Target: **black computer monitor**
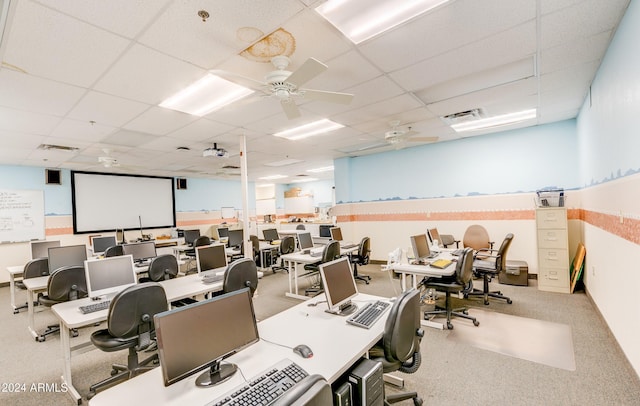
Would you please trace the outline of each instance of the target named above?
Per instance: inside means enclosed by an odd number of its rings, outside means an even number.
[[[334,227],[333,225],[320,225],[319,228],[319,236],[321,237],[330,238],[331,236],[330,229]]]
[[[205,246],[196,247],[195,252],[196,252],[197,272],[203,277],[207,275],[217,274],[218,272],[225,271],[227,266],[227,257],[224,244],[213,244]]]
[[[240,247],[241,244],[242,246],[243,240],[243,231],[242,229],[238,229],[236,230],[229,230],[228,235],[228,246],[231,247]]]
[[[48,251],[49,273],[51,273],[60,268],[70,266],[84,266],[84,262],[87,258],[87,250],[86,245],[82,244],[82,245],[65,246],[57,247],[49,247]]]
[[[154,318],[161,369],[165,387],[206,369],[209,369],[196,379],[196,386],[211,386],[223,381],[236,372],[237,365],[230,363],[221,364],[221,361],[259,340],[258,331],[250,291],[245,288],[187,306],[156,314]]]
[[[340,227],[331,227],[330,230],[331,239],[334,240],[338,241],[342,241],[343,239]]]
[[[134,261],[139,262],[156,257],[157,256],[156,249],[154,241],[146,241],[148,242],[143,242],[127,244],[123,245],[123,251],[124,255],[132,255]]]
[[[184,230],[183,235],[184,233],[184,239],[186,244],[192,246],[195,240],[199,237],[200,237],[200,230],[198,229],[194,229],[190,230]]]
[[[331,313],[344,315],[349,314],[356,310],[357,306],[351,302],[351,299],[357,295],[358,291],[352,271],[349,259],[345,256],[336,260],[324,263],[319,265],[320,272],[328,305],[327,312]]]
[[[305,232],[303,233],[299,233],[298,236],[299,247],[301,250],[313,248],[314,246],[312,238],[310,232]]]
[[[113,296],[124,289],[137,283],[136,275],[133,264],[133,259],[131,255],[125,255],[123,256],[118,256],[101,259],[94,259],[86,260],[84,264],[87,288],[89,297]]]
[[[40,258],[44,258],[48,257],[48,251],[49,247],[60,247],[60,240],[53,240],[51,241],[31,241],[31,258],[34,259]]]
[[[264,240],[271,242],[271,241],[280,240],[279,235],[277,229],[273,228],[269,228],[271,229],[264,229],[263,232]]]
[[[219,238],[228,238],[229,236],[229,231],[228,227],[218,227],[217,231],[218,233]]]
[[[117,244],[115,236],[99,236],[92,238],[92,248],[94,254],[102,253],[108,248]]]
[[[425,259],[430,257],[430,250],[428,245],[427,238],[426,234],[419,234],[421,235],[410,236],[411,243],[415,259],[420,260]]]

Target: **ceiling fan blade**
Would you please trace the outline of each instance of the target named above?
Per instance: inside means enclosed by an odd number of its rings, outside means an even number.
[[[266,83],[262,82],[240,75],[226,71],[220,70],[210,70],[209,73],[213,75],[217,76],[228,81],[244,87],[262,92],[265,92]]]
[[[302,85],[310,80],[314,78],[326,70],[328,66],[317,60],[313,58],[310,58],[305,61],[303,65],[295,71],[288,77],[286,81],[298,87]]]
[[[287,118],[291,120],[297,118],[301,116],[301,114],[297,106],[293,100],[291,99],[284,99],[286,100],[281,100],[281,105]]]
[[[413,142],[434,142],[438,140],[440,138],[437,136],[433,136],[431,137],[414,137],[408,138],[408,141]]]
[[[308,89],[300,89],[299,93],[300,92],[305,98],[320,101],[342,104],[346,105],[350,104],[353,99],[354,95],[353,94],[336,92],[318,90]]]

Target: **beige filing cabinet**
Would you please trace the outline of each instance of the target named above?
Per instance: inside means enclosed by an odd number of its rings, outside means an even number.
[[[538,288],[541,290],[562,293],[570,293],[567,214],[566,208],[560,207],[552,207],[550,208],[538,208],[536,211],[536,221],[538,256]]]

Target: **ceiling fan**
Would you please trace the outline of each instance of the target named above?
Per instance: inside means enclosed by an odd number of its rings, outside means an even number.
[[[212,70],[211,73],[237,84],[263,93],[267,96],[278,99],[288,119],[293,119],[301,116],[295,99],[307,99],[348,105],[353,99],[353,94],[303,88],[300,87],[326,70],[328,66],[313,58],[309,58],[298,69],[293,72],[286,70],[290,63],[290,58],[280,55],[271,59],[272,64],[277,68],[266,75],[263,82],[221,70]]]
[[[419,133],[413,130],[411,126],[401,127],[399,119],[389,122],[392,130],[385,132],[385,141],[389,144],[396,146],[397,149],[404,147],[406,142],[415,142],[428,143],[437,141],[440,138],[436,136],[426,137],[414,137]]]
[[[120,164],[116,158],[110,155],[111,151],[110,149],[104,148],[101,150],[103,151],[105,155],[101,156],[98,157],[98,161],[103,167],[108,168],[116,167],[120,166]]]

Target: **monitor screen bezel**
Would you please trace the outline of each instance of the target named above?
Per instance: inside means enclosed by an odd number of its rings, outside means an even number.
[[[201,236],[201,234],[200,229],[191,229],[187,230],[183,230],[183,234],[185,241],[185,243],[189,245],[193,245],[193,244],[197,238]],[[194,234],[195,236],[196,237],[191,240],[188,240],[187,238],[187,234]]]
[[[304,232],[298,234],[298,239],[299,247],[301,250],[314,248],[313,239],[310,232]],[[308,236],[308,240],[304,240],[307,241],[311,244],[305,244],[305,246],[303,246],[303,241],[302,236]]]
[[[30,245],[31,253],[31,259],[46,258],[48,257],[48,248],[53,247],[61,247],[61,243],[60,240],[41,240],[37,241],[31,241]],[[34,247],[35,245],[37,250],[42,250],[47,255],[37,256],[34,255]]]
[[[427,259],[431,254],[426,234],[419,234],[410,237],[413,253],[414,258],[417,260]],[[422,242],[424,239],[424,245]]]
[[[269,228],[263,230],[263,234],[264,240],[271,242],[271,241],[275,241],[280,239],[277,228]]]
[[[215,296],[210,299],[198,302],[188,306],[180,307],[154,315],[154,321],[157,340],[161,371],[164,385],[168,386],[198,373],[219,363],[223,360],[240,351],[258,342],[260,339],[254,308],[249,287],[218,296]],[[245,343],[240,343],[232,345],[234,348],[223,353],[207,355],[208,360],[190,369],[175,376],[168,376],[167,363],[164,320],[171,318],[187,320],[185,313],[203,311],[202,307],[211,307],[210,314],[223,313],[220,308],[224,300],[229,300],[239,295],[244,295],[247,301],[243,303],[248,304],[251,315],[253,331],[253,335],[249,341]],[[193,323],[193,328],[189,329],[183,328],[184,334],[206,334],[206,329],[202,328],[202,320],[198,318]],[[184,348],[184,339],[179,342],[171,343],[177,348]],[[220,329],[220,325],[216,326],[215,320],[210,320],[207,326]]]
[[[244,237],[244,233],[242,229],[236,229],[232,230],[229,230],[228,240],[227,241],[227,245],[230,247],[239,247],[242,243],[243,245]],[[238,244],[232,244],[234,243],[233,239],[235,239],[237,235],[240,235],[240,240]],[[232,240],[232,235],[234,235],[234,236]]]
[[[88,259],[84,261],[85,274],[87,289],[89,297],[101,297],[114,295],[128,287],[137,284],[137,275],[135,271],[133,263],[134,263],[132,255],[124,255],[122,256],[117,256],[100,259],[95,258],[93,259]],[[89,268],[94,264],[99,262],[101,265],[107,263],[118,263],[127,264],[126,270],[122,270],[123,276],[126,272],[132,276],[131,282],[125,284],[112,286],[100,289],[94,289],[91,282],[91,272]],[[110,269],[109,272],[117,272]]]
[[[331,236],[330,229],[336,226],[332,225],[324,224],[322,224],[320,225],[319,226],[319,237],[326,238],[330,238]]]
[[[319,265],[319,269],[323,283],[325,296],[327,300],[328,307],[330,311],[337,311],[346,304],[350,303],[352,299],[358,295],[358,291],[350,261],[348,257],[342,257],[335,260],[323,263]],[[341,266],[342,263],[346,263],[346,268],[343,269],[337,268],[341,271],[345,273],[340,280],[343,283],[351,281],[349,287],[352,287],[352,292],[349,296],[342,298],[335,298],[335,289],[332,289],[332,284],[328,283],[326,275],[327,271],[331,272],[332,267],[339,264]],[[347,278],[347,272],[344,271],[348,270],[349,277]]]
[[[78,244],[78,245],[51,247],[48,248],[49,270],[50,275],[57,269],[68,266],[84,266],[84,262],[87,258],[87,248],[85,244]],[[66,264],[54,268],[53,265],[56,262],[51,260],[52,249],[53,252],[65,250],[77,250],[79,254],[81,251],[84,255],[77,257],[82,259],[76,263]]]
[[[94,254],[102,253],[109,247],[117,245],[117,240],[115,236],[97,236],[92,238],[91,243],[92,241],[92,249]],[[114,242],[103,249],[96,249],[96,241],[106,241],[108,240]],[[103,247],[99,247],[97,248],[101,248]]]
[[[330,231],[331,239],[337,241],[343,241],[343,236],[340,227],[333,227],[328,231]]]
[[[196,260],[197,270],[198,274],[202,277],[210,275],[214,275],[225,271],[228,265],[228,259],[225,248],[226,248],[225,244],[217,243],[219,244],[212,244],[204,246],[196,247],[195,251],[196,255]],[[221,250],[224,258],[225,264],[224,266],[216,268],[205,270],[201,269],[200,253],[205,250]]]
[[[156,258],[157,254],[157,249],[154,241],[144,241],[140,242],[125,244],[122,246],[124,255],[132,255],[134,262],[142,262],[148,259]],[[136,253],[135,248],[133,252],[128,252],[129,248],[126,247],[131,247],[144,245],[145,244],[149,245],[153,244],[154,249],[153,255],[149,256],[139,257],[135,258],[137,257],[133,254]]]
[[[229,228],[227,227],[218,227],[217,230],[219,239],[226,238],[228,238]],[[224,230],[222,233],[219,231]],[[226,235],[223,235],[224,234]]]

